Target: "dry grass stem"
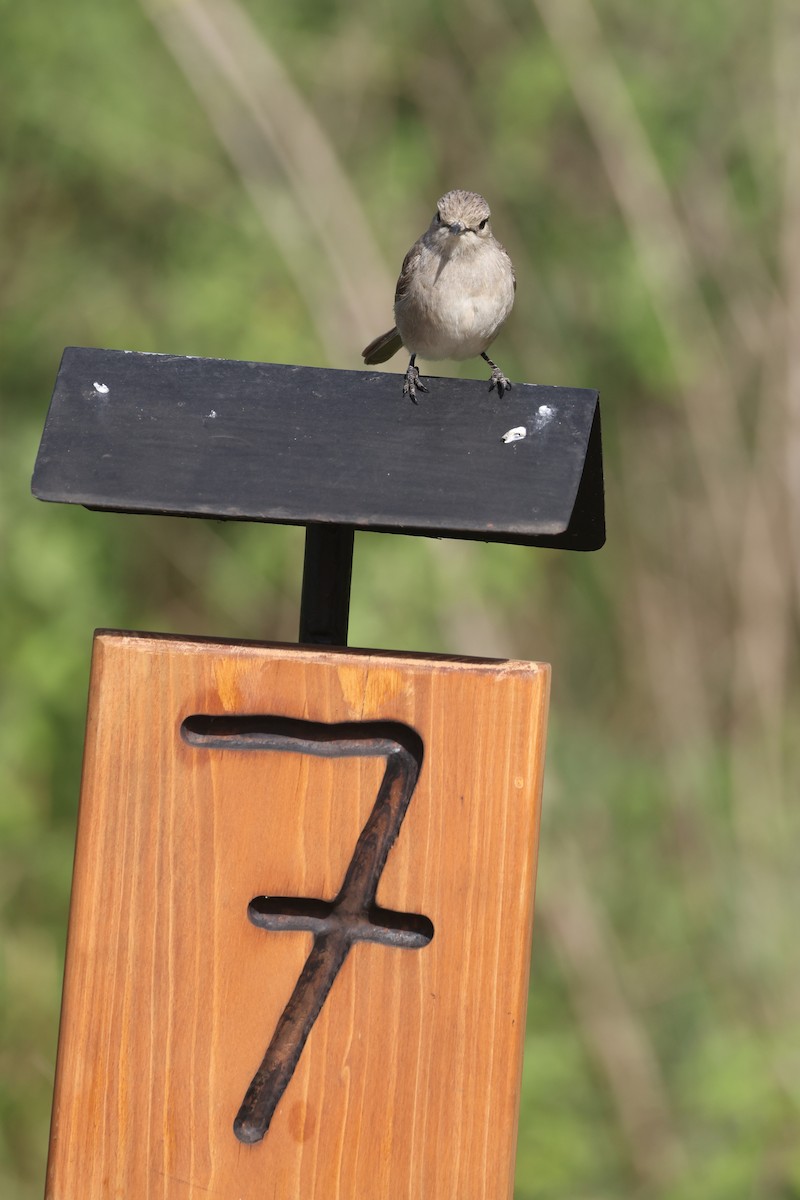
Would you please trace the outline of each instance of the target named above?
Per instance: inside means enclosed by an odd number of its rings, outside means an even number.
[[[376,311],[389,310],[394,281],[386,269],[359,200],[337,156],[331,140],[260,31],[234,0],[169,0],[165,3],[141,1],[192,85],[256,205],[269,234],[283,250],[285,263],[306,301],[332,363],[349,366],[361,345],[375,335]],[[273,172],[265,173],[265,162],[276,162],[289,187],[292,203],[282,202]],[[329,275],[327,287],[319,286],[319,255],[314,253],[314,241],[319,247]]]
[[[625,81],[610,54],[591,0],[532,0],[564,64],[576,102],[591,133],[624,218],[670,352],[697,461],[708,498],[721,568],[734,576],[736,548],[736,507],[732,478],[744,468],[742,447],[732,420],[737,387],[728,370],[726,353],[699,287],[690,247],[669,189]]]
[[[548,934],[562,964],[569,986],[570,996],[586,1042],[607,1081],[633,1168],[644,1186],[663,1188],[680,1175],[687,1159],[674,1125],[666,1088],[646,1029],[623,990],[619,968],[620,951],[586,882],[592,873],[574,840],[557,847],[550,845],[550,873],[559,880],[559,896],[538,897],[537,920]]]

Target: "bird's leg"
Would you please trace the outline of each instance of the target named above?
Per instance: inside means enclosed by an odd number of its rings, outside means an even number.
[[[489,387],[490,392],[496,388],[498,392],[498,396],[502,398],[505,390],[512,388],[512,384],[497,365],[492,361],[484,351],[481,356],[492,368],[492,372]]]
[[[424,393],[429,391],[422,381],[419,370],[415,364],[416,354],[412,354],[410,360],[409,365],[405,374],[405,379],[403,387],[403,396],[408,395],[413,403],[417,404],[416,395],[417,388]]]

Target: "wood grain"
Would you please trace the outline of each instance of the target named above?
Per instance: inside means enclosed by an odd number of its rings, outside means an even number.
[[[475,1200],[511,1196],[525,1015],[549,669],[539,665],[235,644],[104,633],[95,642],[46,1197],[50,1200],[195,1200],[215,1195],[230,1200]],[[421,950],[361,942],[353,946],[327,997],[262,1143],[244,1145],[234,1137],[232,1122],[309,953],[310,934],[259,929],[247,920],[248,903],[258,895],[335,898],[382,781],[383,761],[201,748],[181,738],[181,722],[193,715],[274,715],[315,722],[389,721],[407,723],[421,736],[425,751],[419,779],[377,887],[381,907],[426,916],[435,935]]]

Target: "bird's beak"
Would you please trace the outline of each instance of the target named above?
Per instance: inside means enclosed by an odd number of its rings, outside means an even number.
[[[458,235],[464,232],[466,228],[462,222],[456,221],[449,225],[449,229],[451,233]]]

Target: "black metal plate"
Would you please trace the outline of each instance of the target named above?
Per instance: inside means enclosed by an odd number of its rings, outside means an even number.
[[[69,347],[64,353],[33,476],[33,493],[41,499],[109,510],[300,524],[341,524],[366,529],[589,550],[600,548],[605,538],[598,395],[591,390],[517,384],[501,399],[487,391],[488,382],[425,377],[431,391],[415,406],[401,395],[401,375]],[[517,425],[527,428],[526,438],[504,445],[502,435]]]

